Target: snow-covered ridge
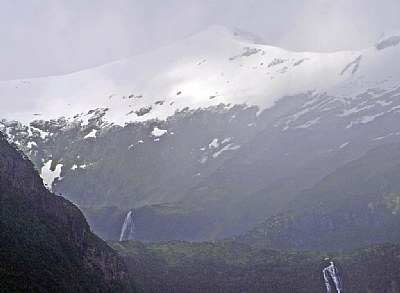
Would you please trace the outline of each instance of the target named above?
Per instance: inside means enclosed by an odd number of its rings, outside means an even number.
[[[39,119],[48,120],[63,116],[83,121],[90,110],[99,108],[106,109],[104,117],[105,121],[121,125],[133,121],[143,121],[154,118],[165,119],[179,109],[206,107],[222,103],[258,105],[262,108],[270,107],[283,96],[314,90],[318,92],[329,92],[339,97],[350,98],[371,88],[388,88],[398,83],[400,74],[399,46],[395,44],[397,39],[392,39],[384,50],[378,50],[373,46],[365,50],[330,53],[291,52],[275,47],[245,42],[242,38],[222,27],[214,26],[189,38],[151,52],[90,69],[66,75],[13,81],[0,81],[0,117],[9,120],[17,120],[27,125],[30,121]]]

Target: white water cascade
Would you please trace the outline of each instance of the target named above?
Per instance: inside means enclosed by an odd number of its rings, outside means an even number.
[[[135,229],[134,223],[132,215],[132,211],[129,211],[124,221],[121,232],[119,241],[129,240],[133,240],[134,239]]]

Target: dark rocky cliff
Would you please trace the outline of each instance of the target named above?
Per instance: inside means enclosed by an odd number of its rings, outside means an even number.
[[[124,292],[127,285],[127,272],[124,264],[113,249],[91,232],[88,224],[79,209],[67,200],[48,191],[43,185],[42,180],[34,169],[33,164],[14,147],[7,143],[0,132],[0,272],[0,291],[7,292]]]

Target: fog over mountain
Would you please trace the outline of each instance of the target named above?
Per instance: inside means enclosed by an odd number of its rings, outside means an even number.
[[[95,1],[20,1],[2,0],[0,12],[0,42],[2,49],[0,53],[0,79],[13,79],[63,74],[99,65],[155,49],[203,30],[211,25],[220,25],[230,28],[236,27],[259,36],[263,43],[297,51],[330,52],[340,50],[362,49],[374,42],[384,34],[390,35],[394,31],[399,31],[400,26],[398,16],[400,4],[397,0],[355,0],[351,1],[309,0],[294,1],[290,0],[273,1],[255,0],[246,1],[236,0],[205,1],[199,0],[182,1],[178,0],[162,1],[153,0],[145,1],[139,0]]]
[[[54,286],[66,293],[71,285],[76,292],[320,292],[336,285],[344,286],[344,292],[399,292],[400,206],[400,1],[330,1],[326,0],[282,1],[151,1],[60,1],[2,2],[0,40],[3,47],[0,56],[0,130],[0,237],[3,259],[12,254],[12,260],[0,262],[0,291],[15,292],[19,290],[51,292]],[[47,287],[49,266],[57,268],[50,276],[58,282]],[[63,274],[65,269],[78,279],[70,284]],[[28,273],[31,267],[40,279],[37,283]],[[50,249],[47,259],[39,257]],[[375,275],[364,278],[370,270]]]

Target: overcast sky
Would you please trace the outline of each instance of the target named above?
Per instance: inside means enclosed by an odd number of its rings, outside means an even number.
[[[383,34],[400,34],[400,0],[130,0],[107,0],[103,1],[87,0],[0,0],[1,5],[0,10],[0,79],[14,79],[67,73],[123,58],[156,48],[200,31],[213,24],[235,27],[252,32],[262,38],[266,44],[279,46],[289,49],[325,52],[349,49],[358,49],[370,46]]]

